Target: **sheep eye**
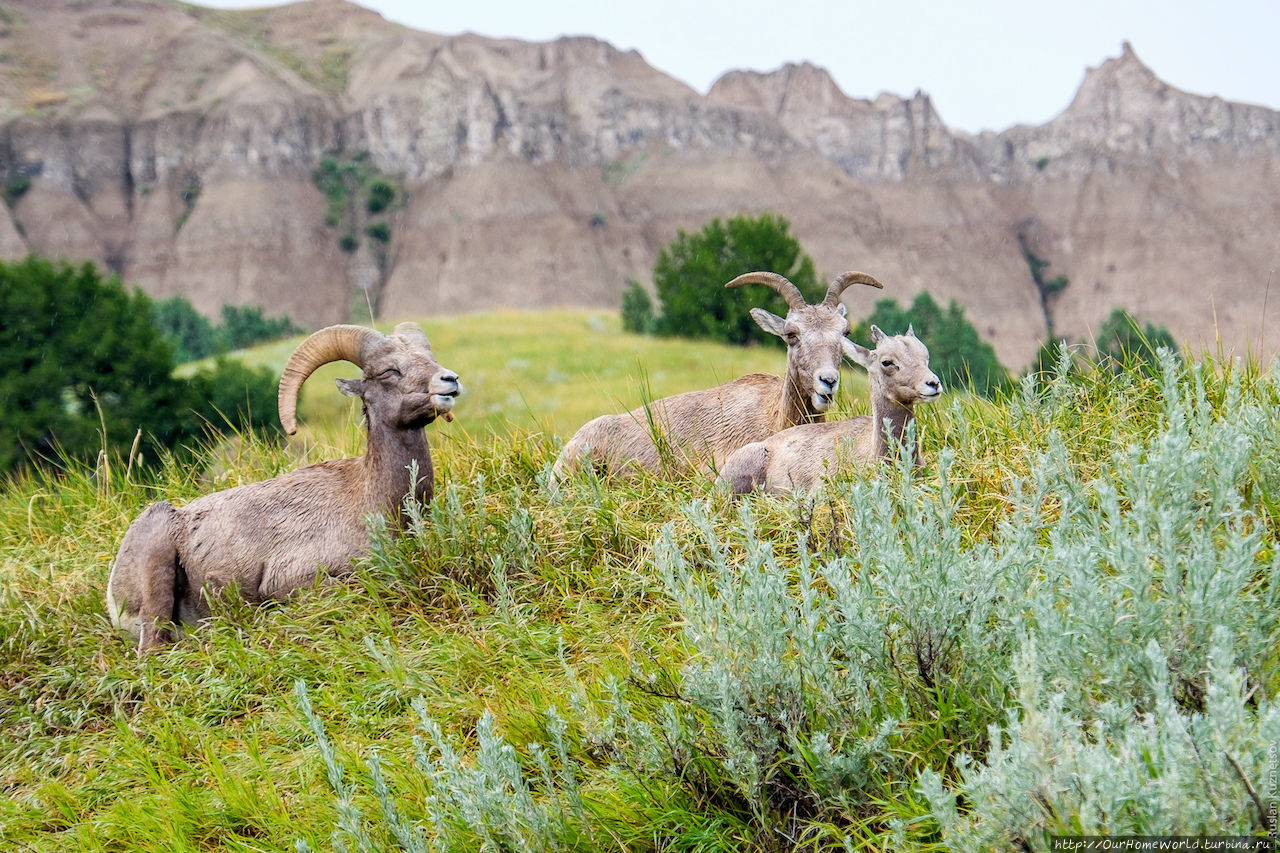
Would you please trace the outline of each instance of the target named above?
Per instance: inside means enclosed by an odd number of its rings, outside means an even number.
[[[788,345],[794,345],[798,343],[799,339],[799,335],[794,332],[790,332],[786,334],[785,339]]]
[[[889,369],[894,368],[895,364],[892,360],[886,359],[881,361],[881,367],[885,369]]]
[[[400,371],[394,368],[388,368],[380,373],[378,378],[383,379],[399,379],[402,375]]]

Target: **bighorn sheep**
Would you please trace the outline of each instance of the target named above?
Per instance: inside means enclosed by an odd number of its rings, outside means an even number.
[[[712,472],[737,448],[793,425],[821,420],[831,405],[839,385],[842,347],[849,326],[840,296],[852,284],[883,287],[872,275],[847,271],[832,281],[823,302],[809,306],[794,283],[773,272],[750,272],[731,280],[726,287],[760,283],[781,294],[789,308],[785,319],[756,307],[749,313],[762,329],[783,339],[788,346],[785,376],[750,374],[714,388],[683,393],[658,400],[624,414],[602,415],[583,425],[567,443],[553,466],[551,480],[553,488],[586,458],[608,476],[641,470],[661,471],[665,460],[669,474],[705,468]]]
[[[740,495],[758,489],[773,493],[812,488],[822,477],[832,474],[843,459],[866,463],[899,452],[917,403],[934,401],[941,395],[941,382],[929,368],[929,352],[910,327],[906,335],[888,336],[872,325],[873,351],[846,340],[844,354],[867,369],[873,414],[829,422],[799,425],[779,432],[762,441],[747,444],[728,457],[716,482]],[[923,464],[918,445],[908,448],[917,466]]]
[[[295,434],[297,397],[303,383],[320,365],[348,360],[362,369],[362,379],[337,379],[341,393],[362,398],[367,430],[367,453],[362,457],[326,461],[262,481],[208,494],[178,508],[164,501],[154,503],[135,519],[124,537],[108,581],[107,606],[113,624],[138,638],[140,653],[172,640],[174,629],[210,616],[208,597],[234,587],[251,602],[280,598],[313,582],[318,574],[343,575],[370,545],[366,519],[372,513],[385,513],[399,524],[399,510],[411,487],[411,470],[416,463],[415,499],[428,503],[433,495],[433,468],[423,427],[451,411],[460,388],[457,375],[439,364],[420,326],[401,322],[390,336],[361,326],[341,325],[321,329],[302,342],[290,357],[280,380],[278,401],[280,420],[287,434]]]

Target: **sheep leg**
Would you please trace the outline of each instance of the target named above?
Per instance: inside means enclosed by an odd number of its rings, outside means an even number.
[[[151,506],[138,517],[129,529],[121,545],[108,587],[108,603],[114,623],[128,630],[136,630],[139,638],[139,654],[173,641],[173,620],[177,611],[180,578],[178,553],[174,538],[176,510],[165,501]]]
[[[720,472],[719,481],[730,488],[732,495],[746,495],[767,484],[767,478],[770,450],[761,443],[749,445],[735,453]]]

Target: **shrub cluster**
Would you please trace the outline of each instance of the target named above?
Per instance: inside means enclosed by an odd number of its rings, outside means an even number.
[[[221,322],[215,325],[197,311],[186,297],[176,296],[152,304],[154,323],[174,347],[176,362],[181,363],[203,359],[229,351],[246,348],[262,342],[274,340],[304,331],[286,316],[267,318],[260,307],[224,305],[221,310]]]
[[[384,174],[373,162],[367,150],[351,154],[336,154],[324,158],[312,174],[316,186],[326,197],[325,226],[340,229],[339,246],[344,252],[352,253],[359,248],[359,234],[364,233],[379,244],[387,244],[391,238],[390,225],[381,217],[389,212],[397,201],[403,198],[403,192],[391,176]]]
[[[1280,631],[1280,559],[1270,510],[1280,438],[1275,377],[1181,363],[1164,352],[1157,376],[1080,374],[1064,352],[1051,381],[1028,377],[1002,409],[971,400],[938,417],[950,443],[923,477],[902,466],[837,482],[780,517],[777,499],[752,497],[735,506],[719,496],[689,502],[666,524],[648,554],[682,651],[674,668],[652,661],[600,679],[579,679],[567,704],[546,709],[543,746],[506,740],[492,715],[480,718],[471,755],[447,737],[419,705],[422,740],[416,765],[429,799],[414,806],[377,787],[380,816],[344,816],[334,841],[391,838],[404,849],[623,849],[848,850],[867,844],[886,849],[1049,850],[1054,835],[1261,835],[1274,831],[1275,752],[1280,740],[1280,664],[1273,650]],[[490,559],[539,549],[531,517],[475,514],[478,504],[455,491],[416,519],[401,544],[385,539],[370,561],[403,575],[405,548],[431,560]],[[981,444],[1001,430],[1025,448],[1025,468],[984,480]],[[1080,407],[1101,390],[1087,411],[1114,418],[1133,406],[1148,414],[1106,429],[1080,423]],[[540,558],[499,572],[537,572]],[[351,796],[336,783],[342,813]]]
[[[13,264],[0,264],[0,422],[0,474],[35,464],[63,465],[72,460],[90,459],[100,453],[136,456],[141,448],[149,461],[157,461],[164,450],[198,442],[209,431],[252,429],[278,430],[274,422],[276,376],[221,359],[189,379],[174,377],[173,345],[153,322],[153,303],[139,291],[128,293],[117,278],[104,279],[93,265],[56,264],[33,256]],[[226,316],[262,316],[255,310]]]

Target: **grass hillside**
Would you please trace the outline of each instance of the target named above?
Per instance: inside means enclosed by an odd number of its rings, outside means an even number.
[[[158,496],[178,501],[297,465],[296,453],[249,436],[205,465],[166,465],[148,480],[120,465],[7,483],[0,502],[0,848],[20,850],[275,851],[310,850],[1049,850],[1055,834],[1273,834],[1280,721],[1280,550],[1280,388],[1273,373],[1237,363],[1165,364],[1158,372],[1069,370],[996,403],[953,396],[922,415],[924,470],[844,471],[817,496],[728,500],[699,482],[572,482],[554,496],[544,486],[557,441],[589,416],[639,403],[642,364],[653,396],[781,364],[781,351],[742,352],[621,336],[607,314],[512,314],[426,322],[436,353],[470,388],[447,429],[429,428],[437,464],[437,499],[396,539],[375,528],[373,550],[350,581],[265,608],[220,604],[212,620],[172,647],[140,660],[108,624],[101,601],[110,563],[130,519]],[[302,419],[315,430],[304,455],[314,459],[360,451],[354,420],[324,375],[309,381]],[[278,366],[290,347],[256,354]]]
[[[459,373],[465,390],[452,425],[438,425],[448,436],[464,433],[474,436],[522,431],[567,438],[584,422],[602,413],[627,411],[649,400],[691,389],[709,387],[751,372],[781,373],[786,355],[780,347],[733,347],[720,344],[643,336],[621,332],[617,313],[565,310],[534,313],[507,311],[426,319],[422,323],[439,361]],[[360,415],[355,403],[334,391],[334,378],[355,375],[353,365],[336,364],[320,369],[304,387],[300,409],[300,427],[333,439],[332,425],[345,427]],[[298,341],[294,339],[244,352],[245,361],[280,371]],[[866,395],[865,375],[853,368],[845,373],[840,403],[851,408]]]

